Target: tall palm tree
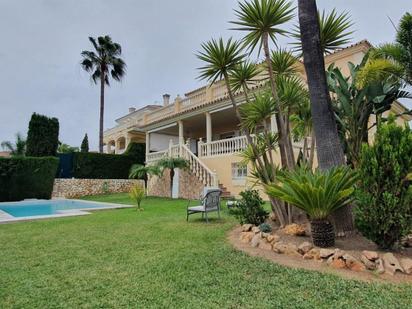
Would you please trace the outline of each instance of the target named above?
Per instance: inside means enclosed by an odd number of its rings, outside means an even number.
[[[263,50],[268,71],[271,90],[275,101],[278,101],[278,97],[273,69],[271,63],[269,41],[270,40],[276,45],[277,35],[284,35],[288,32],[279,27],[294,18],[294,8],[291,1],[283,0],[254,0],[249,2],[239,2],[239,9],[234,11],[238,20],[230,22],[239,27],[232,29],[248,32],[243,40],[244,44],[249,48],[250,52],[258,48],[259,52]],[[283,166],[294,167],[293,150],[289,146],[286,139],[287,135],[286,128],[282,113],[278,105],[276,112],[276,120],[279,131],[279,145],[282,163]]]
[[[85,71],[91,73],[91,79],[96,85],[99,80],[100,82],[100,110],[99,133],[99,153],[103,152],[104,107],[104,101],[105,85],[110,86],[109,77],[110,75],[115,81],[120,81],[126,75],[126,63],[120,58],[122,50],[120,44],[113,42],[109,35],[101,36],[96,39],[90,36],[89,39],[95,51],[82,51],[81,55],[83,58],[81,65]]]
[[[12,142],[8,141],[4,141],[1,143],[1,147],[6,150],[10,151],[11,156],[24,156],[26,151],[26,140],[20,133],[16,133],[16,140],[14,144]]]
[[[336,121],[333,110],[326,79],[324,57],[321,43],[320,28],[316,0],[298,0],[300,30],[304,64],[306,72],[310,97],[312,118],[316,138],[318,163],[321,170],[326,170],[333,167],[346,164],[342,145],[338,133]],[[350,207],[345,207],[334,214],[334,221],[338,234],[342,234],[346,231],[354,230],[352,214]]]
[[[160,169],[161,173],[162,173],[164,169],[169,169],[170,181],[170,196],[172,199],[173,195],[173,181],[175,174],[175,169],[186,169],[190,166],[188,161],[184,159],[179,157],[177,158],[169,157],[165,157],[157,162],[156,166]]]

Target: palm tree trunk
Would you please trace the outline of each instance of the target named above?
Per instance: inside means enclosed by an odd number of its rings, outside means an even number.
[[[309,166],[312,170],[313,166],[314,156],[316,142],[316,138],[314,132],[314,131],[312,128],[311,139],[310,149],[309,156]]]
[[[104,96],[105,78],[105,74],[103,66],[101,66],[101,70],[100,83],[101,81],[100,90],[100,106],[99,125],[99,153],[103,153],[103,139],[104,119]]]
[[[316,0],[298,0],[299,18],[304,64],[307,77],[310,96],[313,124],[316,137],[318,162],[321,169],[325,170],[335,166],[344,165],[345,159],[341,142],[339,138],[335,117],[332,109],[331,102],[326,80],[325,67],[324,59],[320,43],[320,30]],[[332,215],[335,226],[338,235],[354,229],[352,213],[350,207],[344,207]]]
[[[277,111],[276,112],[276,121],[279,131],[279,148],[281,156],[281,162],[283,167],[293,168],[294,164],[294,161],[291,156],[291,148],[290,150],[287,140],[287,135],[286,128],[280,108],[277,103],[276,107]],[[266,64],[268,68],[271,89],[273,97],[275,102],[279,102],[279,99],[276,86],[270,55],[268,40],[268,33],[264,33],[262,38]]]
[[[173,181],[175,173],[174,174],[174,169],[170,169],[170,197],[173,198]]]

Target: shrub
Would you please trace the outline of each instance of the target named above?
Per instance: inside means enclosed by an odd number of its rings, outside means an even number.
[[[35,157],[48,156],[56,156],[57,150],[59,143],[58,139],[59,131],[59,123],[57,118],[51,118],[41,115],[34,113],[31,118],[29,123],[29,127],[27,139],[27,146],[26,155]]]
[[[125,155],[104,154],[96,153],[85,153],[79,152],[73,154],[73,177],[83,179],[128,179],[129,171],[135,160],[133,157]]]
[[[412,227],[412,189],[408,179],[408,174],[412,172],[412,131],[409,127],[401,128],[392,123],[380,126],[375,137],[375,141],[372,146],[364,145],[362,150],[359,168],[360,180],[356,193],[357,199],[357,207],[355,207],[355,223],[363,235],[375,242],[378,246],[385,249],[393,247],[405,235],[411,231]]]
[[[143,210],[140,206],[142,201],[145,196],[145,189],[141,186],[139,185],[135,185],[131,190],[129,194],[131,198],[137,205],[137,210]]]
[[[15,158],[0,158],[0,201],[17,201],[30,198],[46,199],[50,199],[53,188],[54,179],[58,165],[58,159],[54,157],[44,157],[40,158],[26,157],[17,157]]]
[[[258,226],[265,221],[269,214],[263,207],[264,203],[257,190],[245,190],[240,193],[241,199],[237,204],[237,206],[231,210],[231,213],[234,214],[241,224],[252,224]]]
[[[143,165],[145,162],[145,155],[146,147],[144,143],[133,143],[133,142],[129,144],[124,154],[125,155],[131,156],[135,158],[135,162],[133,163]]]
[[[260,231],[265,233],[269,233],[273,230],[272,229],[271,225],[266,223],[263,223],[259,225],[259,227]]]
[[[81,146],[81,152],[86,153],[90,152],[89,151],[89,147],[88,136],[86,133],[82,141]]]

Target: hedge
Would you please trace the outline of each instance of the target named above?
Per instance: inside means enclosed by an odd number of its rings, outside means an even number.
[[[83,153],[73,153],[73,177],[83,179],[128,179],[129,172],[132,165],[136,163],[136,159],[132,156],[124,155],[104,154],[96,153]]]
[[[31,198],[44,199],[50,199],[53,188],[54,180],[58,165],[58,159],[54,157],[43,157],[39,158],[31,157],[16,157],[14,158],[0,158],[0,201],[18,201]]]
[[[57,118],[52,118],[34,113],[33,114],[29,123],[29,128],[27,138],[26,156],[38,157],[49,156],[56,156],[58,146],[59,142],[58,140],[59,130],[59,123]]]

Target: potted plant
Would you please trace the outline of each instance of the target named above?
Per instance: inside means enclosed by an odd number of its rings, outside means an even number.
[[[356,181],[356,174],[348,168],[344,167],[339,167],[324,171],[317,170],[315,171],[305,168],[301,168],[291,171],[279,171],[275,183],[266,186],[267,194],[272,197],[281,199],[301,209],[306,212],[309,218],[311,226],[312,239],[315,246],[322,247],[329,247],[334,246],[335,240],[334,227],[327,218],[336,210],[347,205],[353,201],[354,185]]]

